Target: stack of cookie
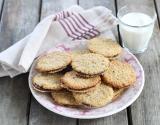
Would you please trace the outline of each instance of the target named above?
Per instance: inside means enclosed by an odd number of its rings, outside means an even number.
[[[127,63],[116,60],[121,53],[122,49],[117,43],[109,39],[103,38],[95,38],[88,41],[88,50],[67,52],[53,52],[43,56],[39,58],[36,65],[36,70],[39,72],[33,77],[33,81],[32,83],[35,90],[42,92],[50,92],[53,99],[55,103],[66,106],[70,106],[75,107],[80,106],[91,107],[95,108],[104,106],[117,98],[122,94],[125,89],[134,84],[136,80],[136,76],[134,71],[132,67]]]

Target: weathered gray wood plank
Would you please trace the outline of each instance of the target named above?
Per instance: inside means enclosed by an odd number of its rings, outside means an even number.
[[[89,8],[91,8],[95,6],[105,6],[111,10],[112,10],[112,12],[115,16],[116,13],[114,0],[88,0],[90,1],[83,0],[79,0],[79,5],[86,9]],[[116,28],[112,30],[114,31],[113,32],[117,39],[118,39],[118,33]]]
[[[155,26],[155,27],[152,39],[150,41],[149,47],[147,51],[145,53],[137,55],[137,57],[143,66],[145,72],[146,80],[143,92],[142,93],[135,103],[131,106],[132,119],[133,125],[159,125],[160,121],[160,102],[159,104],[160,96],[160,86],[159,82],[160,78],[160,43],[159,45],[160,34],[158,25],[157,20]],[[136,1],[139,5],[147,4],[148,5],[154,9],[154,2],[151,0],[143,0],[139,1]],[[119,8],[123,6],[132,2],[133,5],[135,1],[122,0],[117,0],[118,8]]]
[[[158,19],[159,23],[159,28],[160,26],[160,0],[154,0],[156,9],[157,10],[157,14],[159,21]]]
[[[3,8],[2,10],[3,6],[4,0],[0,0],[0,15],[3,10]]]
[[[77,0],[66,0],[68,1],[62,0],[42,0],[42,5],[41,18],[43,18],[51,14],[53,14],[63,10],[64,9],[70,7],[72,5],[76,5],[77,4]]]
[[[76,125],[76,119],[73,119],[61,116],[49,111],[43,107],[39,104],[38,104],[36,100],[32,97],[31,103],[30,116],[29,121],[29,125],[47,125],[51,124],[58,125]],[[58,0],[43,0],[42,4],[41,17],[43,18],[50,14],[52,14],[62,10],[74,4],[77,4],[77,1],[75,0]]]
[[[107,117],[99,119],[93,120],[79,120],[79,124],[82,125],[128,125],[127,115],[127,111],[125,110],[122,111],[117,114]],[[115,4],[113,0],[92,0],[88,1],[84,0],[79,0],[79,5],[85,8],[90,8],[96,6],[100,6],[98,5],[104,6],[112,10],[113,14],[115,14]],[[114,32],[116,36],[118,36],[117,33],[117,29],[115,29],[115,32]]]
[[[24,1],[18,0],[5,0],[2,16],[1,22],[0,33],[0,51],[4,50],[5,49],[23,37],[27,34],[31,32],[37,23],[38,19],[39,0],[33,0],[35,1],[29,0],[22,0]],[[26,125],[27,123],[27,115],[26,117],[27,111],[27,107],[29,91],[28,86],[28,75],[21,75],[12,79],[8,77],[0,78],[0,91],[1,89],[0,98],[0,124],[3,125]]]
[[[1,51],[5,49],[11,45],[18,40],[19,40],[25,36],[27,34],[31,32],[37,23],[38,21],[38,14],[39,0],[35,0],[34,2],[31,0],[22,0],[24,1],[18,0],[14,0],[16,1],[10,0],[6,0],[4,4],[4,10],[2,14],[1,28],[0,35],[0,40],[1,44],[3,41],[3,46],[0,46],[0,49]]]

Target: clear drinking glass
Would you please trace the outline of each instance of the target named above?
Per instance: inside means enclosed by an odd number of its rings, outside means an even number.
[[[123,7],[118,11],[118,13],[119,27],[121,38],[122,38],[123,46],[127,48],[133,53],[141,53],[145,51],[147,49],[149,41],[152,35],[154,27],[154,23],[156,18],[156,14],[154,10],[148,6],[142,5],[127,5]]]

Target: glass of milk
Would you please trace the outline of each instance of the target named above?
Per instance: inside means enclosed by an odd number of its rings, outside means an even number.
[[[143,5],[136,5],[138,6],[132,5],[128,5],[123,7],[118,11],[119,26],[120,33],[124,47],[128,48],[132,53],[141,53],[145,51],[147,49],[149,41],[151,37],[153,32],[154,24],[156,17],[155,11],[150,8],[150,7]]]

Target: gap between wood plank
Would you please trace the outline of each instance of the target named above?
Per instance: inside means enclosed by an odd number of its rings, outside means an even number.
[[[76,125],[79,125],[79,119],[76,119]]]
[[[38,21],[39,23],[41,19],[41,15],[42,5],[42,0],[40,0],[39,9],[39,17]]]
[[[31,101],[31,96],[32,96],[31,92],[29,92],[28,97],[27,109],[26,114],[27,121],[27,125],[29,125],[29,121],[30,113]]]
[[[160,30],[160,20],[158,14],[159,16],[157,5],[156,0],[153,0],[155,9],[155,11],[157,15],[156,15],[158,23],[159,28]]]
[[[128,125],[133,125],[132,117],[131,110],[131,106],[127,107],[127,113]],[[120,35],[119,26],[117,26],[118,33],[119,43],[123,48],[123,45],[122,40]],[[118,9],[117,0],[115,0],[114,4],[115,2],[115,6],[116,16],[117,18]]]
[[[29,125],[30,115],[31,105],[32,97],[33,97],[31,93],[31,90],[28,95],[28,99],[27,108],[26,116],[27,114],[27,125]],[[38,15],[39,13],[38,22],[40,22],[41,18],[41,12],[42,4],[42,0],[40,0],[39,7],[39,11]],[[29,75],[29,74],[28,73],[28,75]]]
[[[132,115],[131,111],[131,107],[130,105],[127,109],[127,113],[128,121],[128,125],[133,125]]]
[[[2,3],[0,13],[0,22],[1,20],[3,11],[5,0],[3,0]]]
[[[77,0],[77,5],[79,5],[79,0]]]
[[[117,26],[118,35],[119,41],[119,45],[120,43],[121,47],[123,47],[121,38],[119,28],[119,26]],[[116,18],[117,16],[118,11],[117,0],[115,0],[114,4],[115,2],[115,9],[116,13],[115,11],[116,14]]]

